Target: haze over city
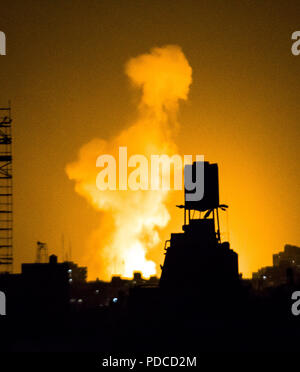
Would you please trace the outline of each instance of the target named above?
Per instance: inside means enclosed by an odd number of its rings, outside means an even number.
[[[112,212],[94,205],[86,194],[75,192],[76,179],[71,164],[77,164],[79,152],[92,146],[94,156],[116,151],[118,145],[126,145],[131,153],[146,154],[157,150],[163,153],[203,154],[207,160],[218,163],[220,168],[220,201],[229,204],[228,212],[221,214],[221,232],[239,255],[239,269],[247,278],[260,267],[271,263],[272,254],[278,252],[287,243],[300,245],[299,220],[299,126],[298,81],[300,58],[291,54],[291,35],[298,28],[300,5],[296,3],[262,2],[252,6],[249,2],[143,1],[123,3],[106,1],[38,2],[31,1],[4,1],[1,28],[7,36],[7,54],[0,59],[1,102],[4,106],[11,99],[14,124],[14,271],[19,272],[21,263],[34,261],[37,240],[47,242],[50,252],[66,259],[67,255],[80,264],[88,267],[89,279],[108,278],[113,274],[129,275],[134,270],[160,275],[160,265],[163,261],[163,246],[170,233],[181,230],[182,214],[176,207],[184,197],[181,191],[155,195],[155,202],[150,195],[143,197],[143,209],[135,222],[141,221],[140,229],[130,235],[131,242],[125,242],[121,230],[128,232],[127,219],[133,217],[132,208],[136,213],[136,195],[118,201],[125,202]],[[146,83],[153,80],[152,71],[169,71],[175,92],[170,102],[169,96],[158,97],[165,106],[161,113],[170,115],[166,118],[160,115],[161,103],[151,101],[151,86]],[[93,156],[88,166],[94,167],[90,181],[94,183],[97,172]],[[119,236],[115,235],[112,226],[119,224]],[[146,149],[149,142],[155,147]],[[126,260],[129,268],[123,268]]]

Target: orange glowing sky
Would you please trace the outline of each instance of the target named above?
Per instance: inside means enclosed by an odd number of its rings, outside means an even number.
[[[299,219],[300,215],[299,187],[300,171],[298,165],[300,150],[299,127],[300,120],[299,97],[300,56],[296,57],[291,54],[291,33],[299,29],[300,2],[296,1],[277,2],[271,1],[233,1],[229,2],[209,1],[98,1],[94,0],[52,1],[5,1],[1,2],[1,30],[7,34],[7,56],[0,56],[0,104],[5,105],[8,99],[12,99],[14,126],[14,144],[15,272],[19,271],[21,262],[32,262],[35,258],[35,241],[47,241],[50,253],[56,253],[62,258],[62,234],[64,234],[65,255],[71,242],[73,261],[85,264],[86,243],[100,225],[109,226],[111,221],[74,191],[74,183],[69,180],[65,172],[65,166],[77,159],[79,149],[94,138],[101,138],[109,142],[129,127],[137,118],[141,91],[133,87],[124,71],[126,62],[132,58],[148,52],[153,48],[171,44],[180,46],[193,71],[193,80],[187,101],[181,101],[178,113],[179,129],[174,135],[174,141],[180,154],[204,154],[206,159],[219,164],[221,201],[229,205],[229,227],[231,247],[239,253],[239,267],[246,277],[261,267],[272,263],[272,254],[282,249],[285,243],[300,245]],[[174,206],[182,202],[182,193],[173,193],[166,202],[172,220],[160,232],[162,242],[169,237],[170,232],[181,231],[182,212]],[[163,243],[149,252],[149,258],[158,264],[163,263]],[[103,277],[103,273],[90,269],[90,278]],[[228,237],[226,217],[223,223],[224,237]]]

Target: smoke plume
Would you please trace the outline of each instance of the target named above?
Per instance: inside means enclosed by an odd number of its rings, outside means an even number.
[[[78,160],[67,165],[66,172],[69,178],[75,181],[75,190],[98,210],[104,212],[104,216],[99,217],[99,228],[93,232],[87,243],[85,259],[88,263],[91,276],[98,276],[102,279],[110,279],[111,275],[120,275],[131,278],[134,271],[141,271],[145,278],[156,274],[156,263],[148,259],[148,254],[150,250],[160,246],[159,230],[166,226],[170,218],[165,202],[169,191],[141,191],[121,190],[113,191],[109,190],[101,191],[96,187],[96,177],[100,170],[96,165],[96,160],[99,155],[106,154],[114,155],[118,165],[118,151],[120,146],[128,146],[128,158],[134,154],[141,154],[150,159],[150,155],[163,154],[173,155],[176,151],[176,146],[172,138],[172,134],[178,126],[176,117],[179,100],[186,100],[192,80],[192,70],[179,46],[171,45],[155,48],[148,53],[129,60],[125,67],[125,71],[134,86],[142,91],[138,109],[138,116],[135,122],[110,141],[99,138],[93,139],[79,150]]]

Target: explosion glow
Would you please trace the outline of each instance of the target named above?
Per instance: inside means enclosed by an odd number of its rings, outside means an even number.
[[[96,178],[99,171],[96,167],[96,158],[102,154],[111,154],[117,158],[117,152],[120,146],[127,146],[129,152],[151,156],[151,154],[175,154],[176,146],[172,139],[172,133],[178,125],[176,118],[179,99],[186,100],[192,80],[192,70],[181,50],[178,46],[169,45],[161,48],[155,48],[149,53],[130,59],[126,66],[126,73],[136,87],[141,88],[142,92],[139,108],[139,115],[136,121],[112,140],[94,139],[82,147],[79,152],[78,160],[66,166],[67,177],[75,181],[75,190],[84,197],[97,209],[105,213],[105,218],[101,219],[99,227],[92,235],[87,243],[87,260],[92,273],[96,273],[104,279],[110,279],[111,275],[120,275],[131,278],[134,271],[140,271],[145,278],[156,274],[156,263],[147,258],[147,252],[159,244],[160,240],[158,229],[166,226],[170,218],[168,211],[164,203],[169,191],[134,191],[128,190],[108,191],[100,191],[96,186]]]

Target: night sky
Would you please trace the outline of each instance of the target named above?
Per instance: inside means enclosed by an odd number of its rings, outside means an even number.
[[[230,238],[231,246],[239,255],[240,271],[248,277],[260,267],[272,264],[272,254],[282,250],[285,243],[300,245],[299,219],[300,215],[299,181],[300,173],[298,162],[300,151],[299,125],[300,119],[300,58],[291,54],[291,34],[299,29],[300,1],[168,1],[93,1],[89,0],[31,1],[0,1],[1,19],[0,30],[5,32],[7,40],[7,56],[0,56],[0,105],[5,107],[10,98],[12,107],[14,145],[14,271],[19,272],[21,262],[32,262],[35,258],[36,240],[48,242],[49,252],[57,254],[62,260],[64,242],[64,259],[71,248],[73,261],[87,266],[86,254],[88,238],[105,218],[105,214],[96,210],[83,198],[74,191],[74,183],[67,176],[65,166],[76,159],[80,147],[94,138],[112,139],[136,118],[139,91],[133,88],[124,71],[129,59],[148,52],[153,48],[171,44],[181,48],[193,71],[189,97],[179,107],[180,128],[175,138],[180,154],[204,154],[206,159],[219,164],[221,202],[229,205],[229,218],[222,216],[223,239]],[[149,255],[158,265],[163,263],[163,244],[171,232],[180,231],[183,220],[182,212],[174,206],[182,202],[182,192],[168,199],[171,222],[160,232],[161,242]],[[102,273],[91,270],[89,278],[102,277]]]

